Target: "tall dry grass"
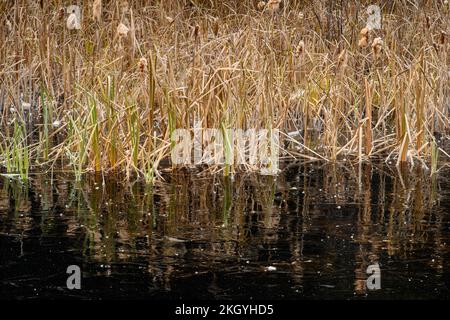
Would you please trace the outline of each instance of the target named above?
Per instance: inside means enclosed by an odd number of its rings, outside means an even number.
[[[448,51],[449,7],[446,1],[421,1],[417,7],[408,1],[382,1],[382,30],[361,31],[367,22],[366,3],[359,1],[271,1],[267,4],[259,1],[142,1],[41,1],[9,0],[0,2],[0,166],[25,178],[30,170],[71,170],[79,177],[87,171],[116,171],[143,176],[150,182],[157,176],[170,152],[172,132],[177,128],[261,128],[282,130],[283,156],[325,161],[382,159],[394,163],[419,163],[437,171],[437,159],[449,157],[441,141],[449,138]],[[80,14],[66,7],[74,4],[80,5]]]

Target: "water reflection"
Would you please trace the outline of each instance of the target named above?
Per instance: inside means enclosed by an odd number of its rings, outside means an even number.
[[[231,179],[218,176],[204,176],[179,172],[166,176],[166,181],[150,186],[140,183],[124,183],[120,177],[88,176],[81,184],[61,174],[53,178],[43,175],[33,176],[28,185],[0,176],[0,294],[1,298],[60,297],[106,298],[110,297],[165,298],[192,297],[205,298],[413,298],[449,297],[448,281],[449,267],[449,171],[433,178],[421,168],[392,168],[381,165],[346,166],[328,165],[307,165],[290,165],[279,178],[267,176],[241,175]],[[66,267],[77,263],[83,271],[82,291],[73,292],[65,289]],[[366,290],[367,266],[380,263],[382,290],[370,291]]]

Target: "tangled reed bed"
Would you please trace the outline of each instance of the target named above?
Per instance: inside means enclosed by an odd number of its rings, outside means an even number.
[[[326,161],[368,161],[374,159],[425,166],[433,173],[438,170],[438,159],[447,164],[448,154],[445,145],[449,132],[449,96],[448,35],[449,1],[419,1],[417,6],[408,1],[379,1],[381,24],[379,29],[368,26],[372,13],[367,7],[373,3],[353,0],[339,3],[332,1],[193,1],[184,0],[158,1],[43,1],[9,0],[0,2],[0,168],[25,179],[31,170],[71,170],[79,179],[84,172],[119,172],[142,176],[150,183],[158,175],[173,146],[172,133],[178,128],[280,129],[280,157]],[[240,167],[231,165],[226,174],[242,169],[251,171],[255,167],[249,164]]]

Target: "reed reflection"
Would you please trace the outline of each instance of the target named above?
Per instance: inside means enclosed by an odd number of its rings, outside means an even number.
[[[19,246],[12,245],[2,263],[18,263],[20,257],[33,249],[32,241],[38,237],[54,249],[77,255],[84,265],[87,277],[112,277],[125,275],[133,268],[146,277],[145,284],[154,292],[179,290],[179,283],[199,278],[208,284],[207,294],[224,297],[245,295],[245,291],[239,292],[226,279],[237,281],[250,280],[242,286],[268,286],[286,297],[313,297],[320,294],[349,297],[369,294],[365,286],[367,266],[381,262],[384,278],[385,293],[399,293],[406,265],[416,263],[414,270],[420,280],[424,274],[434,279],[430,285],[443,286],[439,281],[448,265],[448,209],[448,174],[432,178],[422,169],[391,168],[381,165],[343,166],[333,165],[321,166],[305,164],[288,167],[280,177],[249,175],[238,175],[233,178],[178,172],[167,176],[165,181],[150,186],[140,182],[125,184],[117,177],[86,176],[82,183],[61,174],[52,179],[42,175],[32,177],[28,185],[7,177],[0,178],[0,234],[5,244],[21,241]],[[253,294],[262,296],[266,289],[262,288]],[[276,268],[267,272],[268,265]],[[71,239],[62,244],[61,239]],[[447,199],[442,205],[441,198]]]

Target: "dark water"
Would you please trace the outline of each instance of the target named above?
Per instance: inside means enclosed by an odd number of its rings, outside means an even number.
[[[450,188],[450,172],[442,170],[436,178],[420,168],[398,170],[383,166],[319,166],[303,165],[289,167],[277,178],[256,175],[236,176],[234,180],[183,173],[165,176],[166,182],[149,187],[140,182],[124,183],[122,178],[87,177],[82,184],[63,174],[53,176],[34,175],[25,186],[16,180],[0,176],[0,299],[76,298],[223,299],[294,299],[449,298]],[[66,285],[68,265],[79,265],[83,273],[82,290],[67,290]],[[369,291],[366,287],[367,267],[376,263],[381,267],[381,290]]]

